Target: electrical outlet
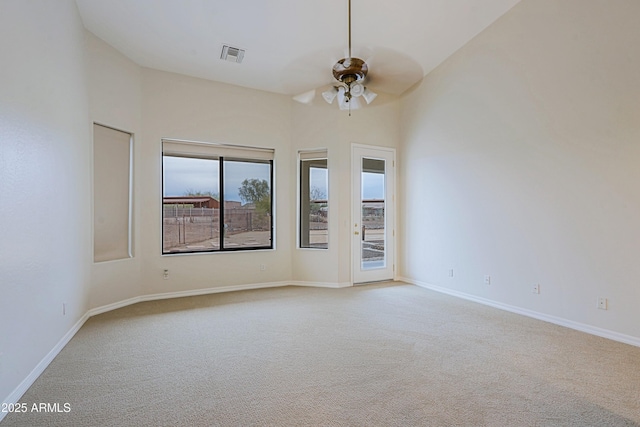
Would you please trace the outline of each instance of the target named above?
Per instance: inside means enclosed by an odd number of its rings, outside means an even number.
[[[598,309],[607,310],[608,308],[608,302],[607,298],[599,297],[597,301],[597,307]]]
[[[449,273],[448,276],[452,278],[453,276],[454,278],[454,269],[452,268],[453,269],[449,269]]]
[[[540,292],[540,285],[538,284],[534,284],[532,288],[532,293],[537,294],[541,293]]]
[[[491,284],[491,276],[489,275],[485,275],[484,278],[484,284],[489,285]]]
[[[266,264],[260,264],[260,271],[264,272],[264,270],[265,272],[267,268]]]
[[[166,280],[169,278],[169,270],[167,269],[166,268],[163,272],[163,279]]]

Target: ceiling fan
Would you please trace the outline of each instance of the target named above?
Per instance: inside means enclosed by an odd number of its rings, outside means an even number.
[[[348,110],[350,115],[352,109],[360,108],[362,104],[360,99],[364,99],[366,104],[370,104],[378,95],[364,85],[368,72],[368,65],[364,60],[352,56],[351,35],[351,0],[348,0],[348,56],[337,61],[332,69],[332,73],[335,80],[332,84],[331,88],[321,93],[325,101],[331,105],[337,97],[339,108],[342,110]],[[296,96],[295,95],[294,100],[304,103],[310,103],[315,96],[315,89]]]

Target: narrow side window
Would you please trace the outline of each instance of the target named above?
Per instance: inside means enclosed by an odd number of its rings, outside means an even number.
[[[328,211],[329,207],[328,198],[328,159],[326,150],[316,150],[299,152],[300,187],[299,202],[299,248],[307,248],[328,249]]]

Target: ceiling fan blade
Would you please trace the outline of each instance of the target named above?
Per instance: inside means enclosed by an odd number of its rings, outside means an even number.
[[[368,65],[371,63],[371,59],[375,56],[375,52],[373,48],[369,47],[357,47],[359,48],[353,50],[353,55],[356,57],[363,59]]]
[[[409,56],[403,53],[387,48],[378,48],[371,50],[372,54],[366,59],[369,71],[365,85],[373,88],[377,91],[398,95],[403,93],[421,79],[424,74],[421,66]]]
[[[293,100],[303,104],[310,104],[313,100],[314,99],[316,94],[316,90],[312,88],[312,90],[298,94],[298,95],[293,96]]]
[[[305,55],[291,60],[286,66],[287,73],[283,77],[282,87],[283,91],[293,96],[307,92],[311,87],[316,89],[336,82],[332,75],[332,68],[340,58],[341,47],[333,47],[309,52]]]

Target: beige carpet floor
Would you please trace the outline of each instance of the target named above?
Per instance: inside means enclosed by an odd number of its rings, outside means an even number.
[[[322,289],[291,287],[227,293],[142,303],[90,318],[21,399],[30,406],[35,402],[69,404],[69,413],[44,413],[8,414],[0,426],[485,426],[640,426],[640,348],[630,346],[400,283],[388,283],[341,289]]]

